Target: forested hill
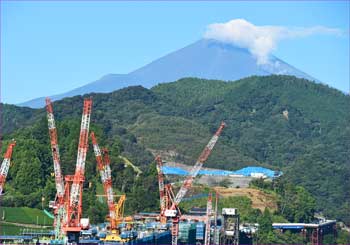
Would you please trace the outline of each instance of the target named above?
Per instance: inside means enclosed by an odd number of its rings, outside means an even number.
[[[164,159],[192,164],[221,121],[225,121],[227,125],[215,149],[205,166],[232,170],[249,165],[260,165],[282,170],[285,174],[284,178],[304,186],[318,199],[318,209],[333,218],[341,218],[350,223],[350,152],[349,148],[350,142],[350,98],[337,90],[290,76],[274,76],[251,77],[233,82],[185,78],[178,81],[159,85],[149,90],[140,86],[130,87],[106,94],[92,94],[68,98],[54,103],[54,112],[56,117],[64,172],[72,173],[75,161],[83,97],[93,96],[92,127],[101,139],[101,144],[109,147],[114,161],[115,187],[125,192],[132,191],[132,181],[127,182],[133,174],[120,163],[119,154],[127,157],[134,163],[144,169],[152,160],[152,154],[161,153]],[[52,169],[45,110],[41,109],[36,110],[7,105],[3,105],[2,112],[4,140],[16,138],[18,143],[14,153],[14,164],[10,171],[8,192],[14,195],[31,194],[34,201],[27,205],[35,205],[35,192],[40,197],[42,188],[50,195],[54,193],[53,178],[49,177]],[[92,151],[90,151],[87,163],[87,181],[98,181]],[[31,191],[23,180],[28,177],[27,171],[31,171]]]

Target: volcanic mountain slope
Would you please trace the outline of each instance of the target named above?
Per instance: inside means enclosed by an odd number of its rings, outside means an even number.
[[[310,80],[316,80],[310,76],[275,57],[271,57],[269,63],[264,65],[257,65],[256,58],[247,51],[249,50],[236,47],[229,44],[224,44],[214,40],[203,39],[158,59],[138,69],[127,74],[109,74],[96,81],[62,94],[51,96],[52,100],[57,100],[67,97],[94,92],[111,92],[118,89],[134,85],[142,85],[143,87],[150,88],[160,83],[171,82],[186,77],[193,77],[231,81],[254,75],[264,75],[277,74],[292,75]],[[34,108],[44,107],[43,98],[39,98],[20,104],[23,106],[28,106]]]

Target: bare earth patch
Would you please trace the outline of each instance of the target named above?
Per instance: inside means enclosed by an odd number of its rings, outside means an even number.
[[[252,207],[264,211],[265,208],[269,208],[271,211],[275,211],[277,208],[276,198],[273,195],[265,193],[263,191],[251,188],[232,188],[218,187],[213,188],[218,192],[220,196],[226,197],[235,196],[245,196],[249,198],[252,202]]]

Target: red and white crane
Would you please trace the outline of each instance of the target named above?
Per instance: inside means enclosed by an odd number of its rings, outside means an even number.
[[[167,201],[166,198],[166,192],[164,182],[164,178],[163,169],[162,171],[163,165],[162,160],[160,156],[157,156],[156,159],[157,168],[158,176],[159,193],[160,197],[160,220],[162,224],[166,223],[165,211],[167,207],[166,206]],[[171,188],[170,186],[169,188]]]
[[[174,200],[170,209],[165,210],[165,217],[171,217],[173,222],[172,229],[172,244],[177,245],[178,234],[179,226],[179,220],[180,216],[178,210],[179,210],[178,206],[181,201],[191,187],[194,179],[198,174],[205,161],[207,160],[213,149],[222,131],[226,125],[222,122],[216,132],[210,140],[202,152],[197,161],[191,170],[188,176],[181,187]]]
[[[63,236],[62,224],[66,222],[65,211],[65,205],[64,207],[65,199],[65,189],[64,182],[61,170],[60,156],[59,151],[57,132],[53,111],[52,103],[50,99],[46,97],[46,105],[48,125],[50,139],[51,145],[51,150],[53,159],[56,189],[56,200],[53,206],[54,210],[55,217],[54,221],[55,233],[55,239],[61,239]]]
[[[209,192],[207,204],[206,217],[206,223],[205,238],[204,245],[210,245],[210,219],[212,215],[212,194],[210,193]]]
[[[14,146],[16,145],[16,143],[13,139],[9,144],[5,153],[4,156],[3,162],[2,162],[0,170],[0,195],[2,194],[8,173],[10,167],[12,154]]]
[[[193,182],[193,181],[198,174],[204,163],[208,158],[218,139],[225,125],[223,121],[220,126],[214,135],[208,143],[202,152],[197,161],[191,170],[188,176],[181,187],[175,198],[175,204],[178,205],[191,187]]]
[[[115,230],[117,228],[116,225],[116,213],[114,199],[114,193],[112,187],[111,171],[110,166],[110,161],[107,149],[103,149],[103,156],[102,158],[102,153],[99,146],[96,138],[94,132],[91,132],[90,136],[92,140],[93,146],[94,151],[98,167],[100,173],[101,181],[103,185],[104,191],[107,198],[107,202],[109,210],[109,217],[111,228],[111,230]]]
[[[156,160],[157,166],[159,191],[160,197],[160,223],[165,224],[167,220],[167,218],[165,215],[165,211],[171,209],[172,203],[174,202],[175,196],[171,184],[164,184],[164,181],[165,177],[163,171],[163,162],[160,156],[158,155],[155,160]],[[181,215],[180,209],[176,206],[177,210],[176,210],[179,215],[180,217]]]
[[[53,113],[52,104],[48,97],[46,100],[46,105],[49,131],[51,143],[51,147],[54,165],[55,179],[57,195],[54,204],[49,204],[54,208],[55,216],[55,220],[54,224],[55,228],[55,239],[61,239],[64,235],[68,235],[68,241],[78,241],[79,234],[80,230],[87,224],[81,224],[82,208],[82,190],[85,177],[84,178],[86,156],[88,148],[88,137],[92,105],[92,98],[84,99],[84,104],[82,116],[80,134],[76,164],[75,175],[66,175],[64,179],[61,171],[59,149],[58,145],[57,132]]]
[[[110,164],[110,160],[109,153],[107,148],[103,148],[102,150],[103,158],[103,162],[105,171],[105,175],[106,179],[105,182],[105,186],[107,198],[107,200],[110,212],[110,218],[115,220],[111,221],[111,222],[115,222],[116,217],[117,219],[117,214],[115,210],[114,212],[114,216],[112,213],[112,207],[116,205],[113,198],[115,195],[112,186],[112,178]],[[116,225],[112,224],[112,228],[114,225],[114,229]]]
[[[75,172],[74,176],[66,176],[66,181],[72,182],[70,193],[65,194],[69,197],[69,201],[67,205],[67,224],[65,224],[65,230],[68,232],[79,232],[81,229],[80,221],[82,213],[82,191],[83,185],[85,178],[85,164],[88,147],[88,141],[90,121],[92,106],[92,98],[84,99],[84,104],[81,123],[79,142],[78,149]]]
[[[64,197],[64,183],[62,174],[61,170],[60,159],[59,148],[58,144],[57,131],[54,118],[52,103],[50,99],[46,97],[46,105],[48,124],[49,134],[50,138],[52,155],[53,159],[54,167],[55,180],[57,195],[59,199],[63,199]]]

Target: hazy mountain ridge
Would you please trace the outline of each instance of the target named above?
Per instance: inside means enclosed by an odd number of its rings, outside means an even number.
[[[222,43],[213,40],[203,39],[171,53],[127,74],[110,74],[105,76],[98,80],[65,93],[51,96],[52,100],[58,100],[67,97],[89,93],[109,92],[129,86],[138,85],[142,85],[143,87],[150,88],[160,83],[171,82],[186,77],[195,77],[207,79],[215,79],[227,81],[232,81],[255,75],[268,75],[272,74],[289,75],[293,75],[300,78],[305,78],[309,80],[315,80],[315,79],[281,60],[276,57],[272,56],[268,64],[261,65],[257,65],[256,58],[245,49]],[[44,98],[38,98],[19,104],[22,106],[27,106],[35,108],[39,108],[44,106]]]

